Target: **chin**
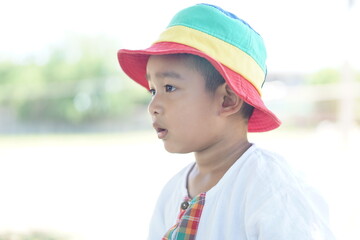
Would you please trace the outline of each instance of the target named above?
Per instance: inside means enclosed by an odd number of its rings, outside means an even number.
[[[194,152],[190,150],[185,148],[181,148],[181,147],[168,144],[164,143],[164,147],[167,152],[171,153],[186,154],[192,152]]]

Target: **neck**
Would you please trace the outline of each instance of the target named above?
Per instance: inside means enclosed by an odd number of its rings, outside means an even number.
[[[210,147],[199,152],[196,152],[195,155],[197,172],[201,175],[218,174],[224,174],[235,162],[251,145],[248,141],[247,137],[246,132],[242,133],[243,134],[232,133],[229,137],[223,138],[221,140]]]

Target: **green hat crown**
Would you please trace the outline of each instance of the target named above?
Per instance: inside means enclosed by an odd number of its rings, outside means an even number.
[[[184,44],[195,48],[205,53],[241,75],[254,85],[260,93],[266,74],[266,49],[262,37],[247,23],[233,14],[213,5],[205,4],[198,4],[178,12],[173,18],[165,31],[160,36],[158,42],[175,42]]]

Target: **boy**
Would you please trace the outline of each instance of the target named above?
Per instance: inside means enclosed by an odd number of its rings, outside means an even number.
[[[255,145],[248,142],[247,132],[262,132],[274,129],[280,125],[280,121],[264,104],[260,96],[266,73],[265,59],[266,55],[262,38],[248,24],[234,15],[215,6],[206,4],[199,4],[183,10],[176,14],[157,42],[146,50],[119,50],[118,55],[119,64],[127,75],[150,91],[152,99],[149,105],[149,112],[153,120],[153,125],[166,150],[173,153],[194,153],[196,161],[181,171],[168,182],[160,196],[150,226],[149,239],[195,239],[199,240],[248,239],[278,240],[333,239],[326,222],[306,188],[293,176],[286,164],[279,156],[259,148]]]

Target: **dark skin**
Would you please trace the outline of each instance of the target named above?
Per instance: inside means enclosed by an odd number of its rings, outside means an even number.
[[[226,83],[218,87],[214,94],[205,89],[205,78],[185,60],[174,56],[151,56],[147,66],[147,76],[153,97],[149,105],[149,112],[153,120],[155,128],[167,151],[177,153],[194,153],[196,164],[189,174],[187,187],[189,196],[192,198],[201,193],[211,190],[240,156],[251,146],[247,138],[247,120],[243,118],[239,112],[243,102],[231,89]]]
[[[223,134],[223,139],[205,151],[195,152],[196,164],[188,176],[188,195],[192,198],[201,193],[209,190],[218,183],[218,182],[224,175],[227,171],[237,160],[251,145],[247,139],[247,124],[244,124],[243,119],[239,119],[238,113],[241,107],[242,101],[225,83],[217,89],[218,93],[224,97],[219,112],[223,119],[231,123],[231,127],[226,128],[227,132]]]

